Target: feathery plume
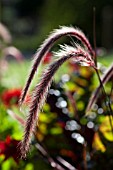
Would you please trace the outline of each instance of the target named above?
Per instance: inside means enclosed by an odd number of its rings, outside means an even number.
[[[8,44],[11,43],[12,38],[10,32],[9,31],[3,23],[0,23],[0,36],[4,42]]]
[[[9,55],[14,57],[18,62],[22,62],[22,61],[24,57],[20,50],[13,46],[8,46],[10,47],[7,47],[3,49],[3,53],[4,57],[7,57]]]
[[[74,37],[75,37],[80,40],[92,56],[94,56],[94,53],[92,48],[88,40],[84,34],[81,30],[77,28],[71,27],[70,27],[63,26],[58,29],[54,30],[43,43],[40,48],[39,48],[34,56],[34,58],[32,68],[30,72],[24,88],[20,99],[20,105],[22,104],[25,98],[30,85],[37,69],[37,68],[39,65],[41,61],[45,55],[47,53],[57,40],[64,36],[66,36],[70,35]]]
[[[24,136],[22,142],[20,143],[21,157],[24,158],[26,157],[26,153],[28,152],[29,148],[29,144],[31,140],[31,137],[33,133],[35,130],[38,115],[46,99],[48,92],[48,90],[51,84],[53,76],[62,64],[69,59],[72,58],[76,61],[75,62],[80,64],[81,65],[90,66],[95,67],[95,64],[92,59],[89,53],[86,51],[81,47],[77,45],[75,46],[78,48],[74,48],[67,46],[62,46],[62,49],[59,54],[57,53],[58,56],[61,56],[61,58],[56,60],[57,61],[53,62],[43,74],[43,75],[39,83],[35,88],[31,102],[30,108],[26,123],[25,127]],[[62,56],[63,54],[63,58]]]

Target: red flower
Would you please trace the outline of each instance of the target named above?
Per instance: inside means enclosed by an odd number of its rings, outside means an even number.
[[[13,104],[18,104],[19,99],[21,94],[21,89],[9,89],[11,90],[4,91],[2,95],[2,99],[3,103],[7,106],[9,106]]]
[[[6,106],[17,105],[20,98],[20,97],[22,90],[20,89],[9,89],[11,90],[7,90],[3,92],[1,98],[3,102]],[[30,97],[28,95],[25,101],[25,102],[29,102],[30,101]]]
[[[49,51],[44,57],[43,64],[47,64],[50,63],[52,55]]]
[[[6,160],[10,157],[14,157],[13,158],[15,161],[16,162],[18,163],[19,161],[17,147],[20,141],[18,141],[10,138],[12,137],[8,136],[7,137],[5,141],[0,141],[0,155],[4,155],[5,156],[5,160]]]

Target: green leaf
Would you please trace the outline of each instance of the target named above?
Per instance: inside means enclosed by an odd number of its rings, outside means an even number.
[[[58,135],[63,133],[63,132],[62,128],[58,127],[55,127],[50,129],[50,133],[53,135]]]

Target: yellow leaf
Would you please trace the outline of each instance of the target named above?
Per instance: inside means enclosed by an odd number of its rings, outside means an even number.
[[[101,141],[101,140],[97,131],[94,136],[93,144],[93,148],[97,149],[95,150],[101,150],[99,151],[105,152],[106,150],[106,149],[102,142]]]
[[[111,117],[107,116],[106,116],[104,120],[100,126],[99,129],[100,131],[107,140],[112,141],[113,141],[113,135],[110,123],[110,118],[112,121],[112,126],[113,124],[113,119],[111,115]]]

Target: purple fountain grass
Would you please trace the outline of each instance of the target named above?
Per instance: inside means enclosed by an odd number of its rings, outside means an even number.
[[[25,98],[31,83],[37,69],[41,61],[45,55],[47,53],[57,40],[64,36],[70,36],[68,35],[75,37],[80,40],[92,56],[94,56],[94,52],[88,40],[84,34],[81,30],[77,28],[71,27],[70,27],[63,26],[58,29],[54,30],[43,43],[40,48],[39,48],[34,56],[34,58],[32,68],[30,72],[24,88],[19,102],[20,104],[20,106],[23,102]]]
[[[6,47],[4,48],[2,53],[3,53],[4,58],[6,58],[8,56],[13,56],[18,62],[22,62],[24,58],[24,57],[20,50],[13,46],[8,46],[10,47]]]
[[[20,124],[24,126],[25,124],[25,120],[20,116],[11,110],[9,109],[8,108],[7,112],[13,119],[17,120]]]
[[[39,83],[35,88],[31,102],[29,112],[26,123],[25,127],[24,136],[22,141],[20,144],[21,157],[24,158],[26,157],[26,153],[28,152],[32,134],[35,130],[36,125],[38,116],[40,116],[37,114],[39,114],[46,99],[48,92],[48,90],[51,84],[52,80],[53,77],[56,72],[63,63],[71,58],[73,58],[77,64],[79,64],[85,66],[91,66],[95,68],[95,64],[90,54],[81,47],[77,45],[76,44],[76,48],[75,48],[68,46],[64,45],[66,46],[62,46],[62,50],[56,55],[62,58],[58,59],[54,62],[47,68],[43,74],[41,79]]]
[[[52,168],[53,168],[53,167],[58,169],[59,170],[66,170],[62,167],[64,166],[70,169],[76,170],[76,168],[72,166],[69,162],[65,161],[62,157],[58,156],[57,157],[58,162],[55,161],[48,153],[42,145],[37,142],[35,145],[35,146],[41,154],[45,157]],[[17,114],[15,113],[11,110],[7,110],[7,113],[14,119],[16,119],[23,127],[25,124],[25,120]]]
[[[0,37],[2,38],[3,42],[7,43],[5,44],[10,44],[12,40],[11,34],[10,33],[6,26],[2,23],[0,21]]]

